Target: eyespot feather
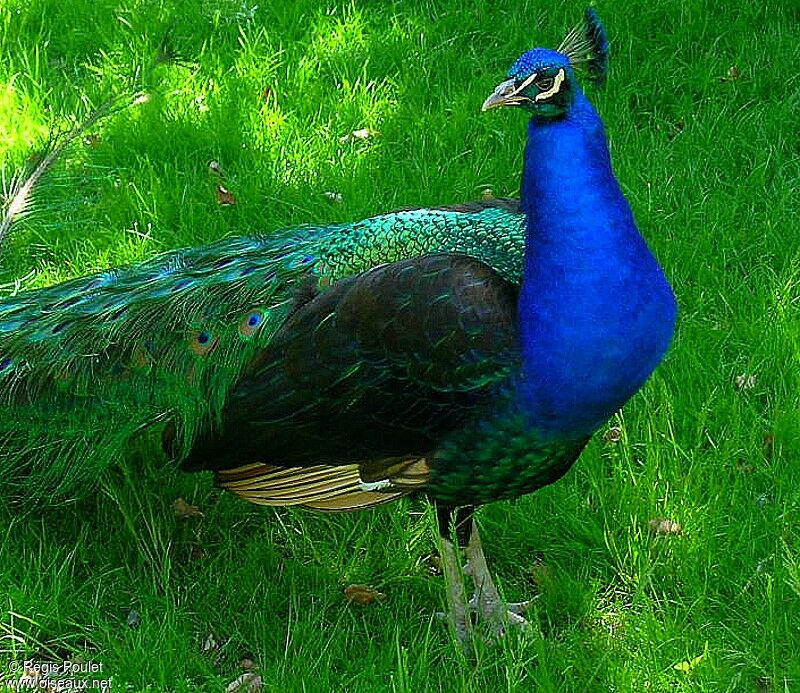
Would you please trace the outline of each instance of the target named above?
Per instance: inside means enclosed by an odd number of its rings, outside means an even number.
[[[196,355],[201,356],[205,356],[212,352],[218,342],[218,338],[212,331],[207,330],[194,330],[189,335],[189,346]]]
[[[239,333],[244,338],[250,338],[255,334],[264,322],[265,312],[260,309],[254,309],[243,316],[239,323]]]

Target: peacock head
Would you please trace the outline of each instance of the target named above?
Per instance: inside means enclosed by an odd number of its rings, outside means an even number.
[[[484,102],[482,110],[505,106],[521,106],[537,117],[547,119],[559,118],[567,112],[580,88],[573,68],[582,63],[588,67],[590,78],[595,84],[601,84],[605,81],[608,65],[608,43],[605,30],[596,13],[591,7],[585,11],[585,26],[571,30],[557,51],[543,48],[536,48],[525,53],[516,61],[508,72],[507,77]]]

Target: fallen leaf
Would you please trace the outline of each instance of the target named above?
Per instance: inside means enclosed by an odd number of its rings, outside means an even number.
[[[620,441],[622,437],[622,431],[621,427],[617,426],[612,426],[607,430],[603,436],[603,441],[607,443],[615,443]]]
[[[363,605],[367,605],[376,601],[382,601],[386,595],[367,585],[359,584],[354,584],[345,588],[344,595],[348,602]]]
[[[86,134],[83,139],[83,144],[88,147],[96,147],[100,139],[98,135],[94,134]]]
[[[673,667],[675,670],[680,671],[685,674],[691,673],[703,660],[708,651],[708,642],[706,642],[703,653],[691,659],[676,663]]]
[[[367,128],[361,128],[339,138],[339,143],[346,143],[353,140],[364,140],[369,139],[379,134],[378,132]]]
[[[204,550],[201,546],[197,545],[192,545],[190,553],[190,560],[197,561],[201,560],[205,558],[205,554]]]
[[[258,670],[258,666],[250,657],[246,657],[239,661],[239,666],[244,669],[251,671]]]
[[[750,390],[754,388],[757,382],[757,376],[753,374],[743,374],[735,376],[735,383],[738,389],[743,390]]]
[[[735,64],[729,67],[726,77],[721,78],[721,81],[726,82],[730,82],[738,80],[741,76],[741,71]]]
[[[182,519],[194,517],[203,517],[203,514],[198,507],[187,503],[184,499],[179,497],[173,502],[173,508],[175,516]]]
[[[323,193],[326,198],[330,201],[336,203],[342,203],[342,193],[327,191]]]
[[[223,206],[230,205],[236,205],[237,203],[235,196],[226,188],[220,184],[216,187],[216,195],[218,204]]]
[[[214,175],[221,177],[224,177],[222,171],[220,162],[216,160],[211,160],[208,164],[209,171]]]
[[[269,100],[272,94],[272,90],[270,86],[265,86],[267,87],[264,87],[261,93],[261,97],[263,102],[265,102]]]
[[[480,196],[482,200],[490,200],[495,198],[495,196],[492,188],[488,187],[482,190]]]
[[[679,535],[683,532],[682,527],[678,522],[663,517],[649,520],[648,525],[651,532],[656,535]]]
[[[219,641],[215,638],[213,634],[209,633],[203,641],[202,650],[204,652],[214,651],[219,649],[220,645]]]
[[[226,693],[259,693],[262,689],[262,680],[259,674],[248,672],[241,675],[227,686],[225,690]]]

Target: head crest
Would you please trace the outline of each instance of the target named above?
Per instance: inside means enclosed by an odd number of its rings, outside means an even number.
[[[608,68],[609,45],[605,29],[596,12],[592,7],[588,7],[585,12],[583,25],[573,28],[567,35],[557,50],[568,57],[570,62],[574,66],[585,63],[589,71],[591,81],[597,85],[602,85],[606,80]]]

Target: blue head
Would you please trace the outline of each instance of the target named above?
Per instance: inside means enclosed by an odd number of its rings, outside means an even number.
[[[569,33],[557,51],[544,48],[535,48],[524,53],[512,66],[507,74],[507,79],[501,83],[483,105],[483,110],[503,106],[521,106],[539,118],[548,119],[559,118],[568,111],[580,89],[573,67],[584,62],[587,66],[593,82],[600,84],[605,80],[608,63],[608,42],[604,29],[593,8],[587,8],[585,15],[585,25],[582,30],[575,29]]]
[[[507,74],[507,79],[501,83],[483,105],[483,110],[501,106],[520,106],[531,112],[535,116],[542,118],[558,118],[568,111],[574,100],[576,92],[580,89],[568,57],[556,51],[540,48],[536,48],[525,53],[516,61]]]

